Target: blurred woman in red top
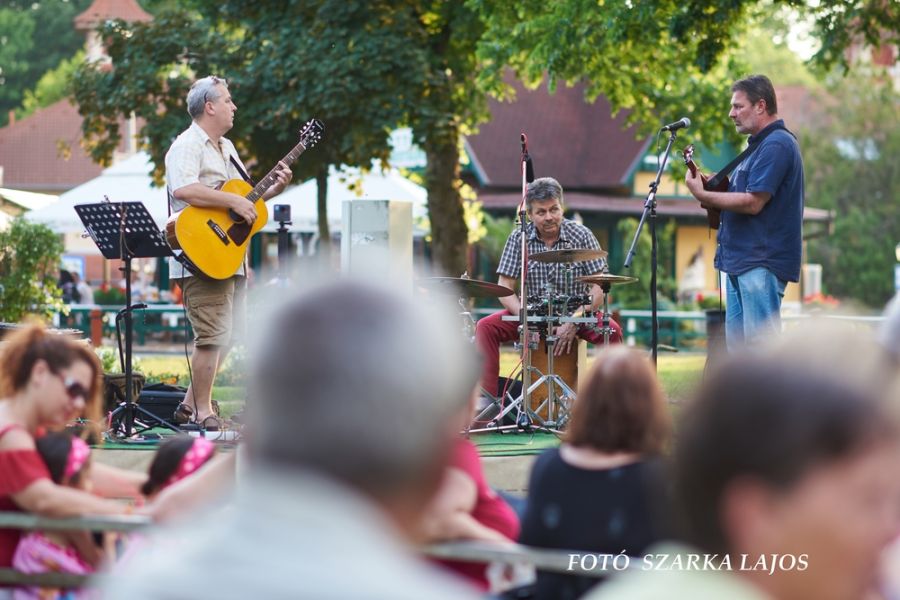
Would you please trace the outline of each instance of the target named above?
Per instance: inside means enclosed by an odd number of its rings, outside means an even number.
[[[103,499],[81,490],[60,486],[53,482],[45,464],[36,451],[35,439],[46,430],[60,429],[77,417],[84,416],[94,421],[98,417],[102,372],[98,359],[90,348],[60,335],[49,333],[41,325],[28,325],[8,337],[0,349],[0,511],[24,511],[50,517],[65,517],[125,513],[126,507],[122,504]],[[91,478],[95,492],[106,495],[137,496],[142,476],[97,464]],[[0,568],[10,567],[13,553],[22,533],[18,530],[0,529]]]
[[[449,467],[444,474],[443,481],[427,513],[423,523],[424,536],[431,542],[467,539],[511,544],[518,538],[520,527],[519,518],[511,506],[487,484],[477,447],[470,441],[460,436],[453,447]],[[438,561],[443,565],[467,579],[484,591],[488,591],[490,586],[485,563],[457,561]],[[468,406],[451,425],[455,432],[461,431],[472,421],[480,389],[474,392]]]

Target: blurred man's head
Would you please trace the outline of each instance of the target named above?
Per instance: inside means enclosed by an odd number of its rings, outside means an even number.
[[[369,284],[342,282],[323,287],[291,300],[271,315],[255,357],[251,385],[249,450],[257,461],[282,468],[310,470],[341,482],[386,505],[420,495],[425,500],[437,483],[454,434],[455,415],[467,405],[477,374],[474,352],[459,334],[455,316]]]
[[[900,362],[900,294],[897,294],[887,305],[884,312],[884,321],[879,328],[878,337],[879,341],[888,351],[895,361]]]
[[[789,344],[766,355],[737,356],[722,364],[703,385],[697,401],[685,411],[679,430],[675,461],[676,499],[682,514],[685,538],[706,552],[730,554],[736,570],[744,554],[755,566],[760,555],[769,556],[765,571],[749,570],[738,571],[777,598],[857,598],[874,586],[881,551],[900,530],[900,492],[896,475],[900,466],[897,421],[889,400],[889,378],[877,369],[882,357],[871,340],[831,339],[830,351],[821,351],[821,339]],[[788,568],[791,558],[768,573],[772,555],[806,556],[808,566]],[[853,363],[867,360],[872,366],[865,383]],[[832,360],[843,352],[847,355],[843,361]]]

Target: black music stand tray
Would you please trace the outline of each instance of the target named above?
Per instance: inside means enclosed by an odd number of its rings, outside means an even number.
[[[120,358],[125,376],[125,400],[109,415],[110,433],[122,433],[121,437],[129,438],[159,425],[179,432],[177,427],[139,406],[133,397],[132,346],[132,310],[147,308],[143,303],[131,304],[131,262],[132,258],[167,257],[173,254],[164,237],[144,205],[139,202],[102,202],[94,204],[82,204],[74,207],[87,232],[106,259],[120,259],[124,262],[123,271],[126,284],[126,306],[119,313],[117,320],[124,315],[125,327],[125,352],[122,360],[121,343],[119,338]],[[140,431],[133,432],[136,423]]]

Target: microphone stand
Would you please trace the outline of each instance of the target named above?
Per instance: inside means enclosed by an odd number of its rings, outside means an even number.
[[[529,398],[529,392],[531,375],[529,367],[531,365],[528,326],[527,301],[527,289],[526,284],[527,274],[528,250],[526,230],[526,224],[527,204],[526,200],[527,190],[527,166],[529,158],[527,147],[527,136],[522,132],[521,137],[522,158],[521,163],[522,196],[519,208],[519,220],[521,236],[520,247],[521,262],[520,269],[520,308],[519,312],[520,324],[520,342],[522,350],[522,396],[523,404],[520,415],[524,415],[525,424],[517,423],[517,425],[527,425],[531,423],[528,414],[530,409]]]
[[[659,183],[663,172],[667,163],[671,148],[676,138],[676,132],[673,128],[670,134],[663,158],[653,182],[649,185],[650,191],[645,201],[642,215],[624,263],[624,268],[630,268],[634,257],[636,248],[643,226],[649,215],[651,240],[651,274],[650,283],[651,305],[651,348],[653,364],[657,364],[659,343],[658,336],[657,278],[658,250],[658,244],[656,224],[657,216],[656,209],[657,205],[656,198]]]

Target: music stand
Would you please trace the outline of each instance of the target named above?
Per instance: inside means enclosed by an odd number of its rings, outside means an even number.
[[[124,424],[124,438],[131,438],[136,416],[140,416],[141,430],[135,433],[140,434],[158,425],[177,431],[177,427],[137,405],[133,397],[132,378],[132,310],[146,308],[144,303],[131,304],[131,260],[135,258],[166,257],[173,254],[163,235],[144,205],[139,202],[128,202],[112,203],[107,201],[94,204],[82,204],[74,207],[88,234],[106,259],[121,259],[125,265],[120,269],[124,272],[126,291],[126,307],[118,314],[125,319],[125,348],[123,369],[125,376],[125,401],[110,414],[109,422],[111,431],[118,417],[119,424]],[[121,360],[121,339],[119,342]]]

